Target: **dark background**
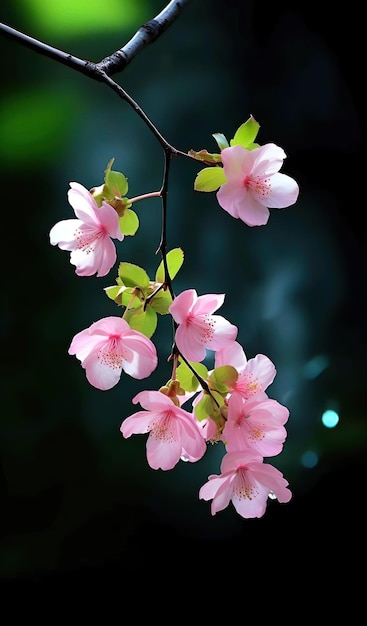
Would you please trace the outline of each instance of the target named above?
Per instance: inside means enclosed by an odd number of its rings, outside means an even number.
[[[166,360],[171,343],[169,321],[161,319],[155,338],[161,364],[148,382],[124,378],[115,389],[103,393],[89,386],[78,360],[66,355],[72,336],[101,317],[119,313],[102,289],[115,283],[115,269],[104,279],[76,277],[67,253],[49,245],[48,232],[55,222],[73,216],[66,195],[70,180],[91,187],[101,183],[107,162],[115,156],[114,168],[128,176],[130,197],[161,187],[163,156],[160,146],[131,108],[107,88],[0,35],[1,56],[0,141],[2,216],[2,399],[0,439],[2,465],[0,571],[3,584],[126,580],[161,562],[167,572],[180,567],[209,574],[211,560],[223,566],[233,554],[242,562],[265,562],[270,573],[275,563],[289,563],[289,572],[309,573],[313,578],[330,567],[337,576],[356,555],[365,555],[362,531],[366,473],[365,353],[366,341],[365,262],[366,243],[362,128],[361,79],[355,63],[361,54],[362,23],[352,3],[346,11],[320,15],[317,3],[278,3],[266,8],[257,2],[192,1],[176,22],[154,43],[142,51],[116,79],[142,107],[160,131],[176,148],[217,151],[212,133],[223,132],[229,139],[251,113],[260,122],[259,143],[275,142],[288,154],[282,171],[297,179],[301,190],[297,204],[282,211],[273,210],[267,227],[250,229],[221,210],[213,195],[193,192],[193,180],[200,167],[183,158],[172,162],[169,193],[168,248],[182,246],[186,260],[175,282],[176,293],[192,286],[200,293],[227,293],[222,313],[240,328],[238,337],[249,358],[263,352],[276,363],[277,377],[267,393],[291,409],[284,451],[271,461],[288,479],[294,497],[287,506],[271,501],[261,520],[242,520],[231,506],[212,518],[209,503],[198,500],[198,491],[210,473],[218,473],[222,452],[215,445],[198,464],[180,464],[170,472],[152,471],[146,463],[144,435],[124,440],[118,429],[123,419],[135,410],[130,399],[143,388],[157,388],[171,376]],[[59,16],[48,16],[40,1],[2,2],[0,21],[84,59],[98,61],[126,43],[141,25],[162,10],[165,2],[111,2],[109,19],[108,2],[89,3],[88,18],[103,4],[108,20],[78,19],[75,6],[62,24]],[[154,255],[160,239],[160,204],[154,199],[137,204],[141,226],[134,238],[126,238],[118,249],[119,259],[137,263],[153,274],[160,259]],[[329,408],[340,415],[336,428],[325,428],[320,417]]]

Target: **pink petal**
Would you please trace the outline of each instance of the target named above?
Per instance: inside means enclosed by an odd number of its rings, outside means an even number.
[[[207,294],[198,296],[197,300],[193,305],[191,309],[191,315],[196,316],[207,314],[211,314],[215,311],[222,306],[225,298],[225,294]]]
[[[282,473],[278,469],[271,465],[266,463],[249,465],[249,471],[253,471],[254,475],[256,476],[256,480],[266,487],[268,492],[273,492],[279,502],[284,503],[288,502],[291,499],[292,495],[291,491],[287,488],[289,483],[284,478]]]
[[[257,380],[261,386],[261,390],[263,391],[273,382],[276,375],[276,369],[272,361],[266,356],[262,354],[258,354],[253,358],[249,359],[248,363],[244,372],[244,376],[248,375],[250,374],[253,380]]]
[[[232,341],[234,342],[228,344],[216,352],[215,357],[215,367],[230,365],[236,369],[240,373],[245,367],[247,363],[247,359],[244,351],[241,345],[236,341]]]
[[[214,334],[212,338],[206,343],[206,347],[211,350],[218,350],[222,348],[236,339],[238,332],[238,328],[234,325],[230,323],[227,319],[219,315],[210,316],[215,320]]]
[[[222,150],[221,154],[224,172],[228,182],[238,182],[243,185],[243,180],[246,175],[249,175],[252,170],[254,161],[254,151],[249,151],[241,146],[237,145]]]
[[[146,444],[146,448],[148,464],[154,469],[170,470],[177,464],[180,459],[182,450],[182,446],[177,434],[176,424],[174,419],[166,419],[163,429],[158,426],[151,430],[151,431]]]
[[[86,371],[86,376],[89,383],[98,389],[105,391],[110,389],[116,385],[120,380],[122,368],[117,366],[111,366],[107,364],[105,360],[98,359],[99,352],[93,351],[83,360],[83,366]]]
[[[233,492],[234,475],[226,475],[221,477],[221,484],[217,480],[216,492],[213,498],[211,508],[211,512],[213,516],[218,512],[226,508],[229,504],[232,498]]]
[[[279,173],[272,176],[270,180],[270,192],[267,199],[267,206],[270,208],[284,208],[294,204],[297,201],[299,193],[299,189],[298,185],[294,179],[284,174]]]
[[[265,513],[269,491],[263,485],[256,482],[256,481],[249,471],[241,469],[236,477],[236,484],[233,491],[232,502],[238,514],[247,519],[262,517]],[[245,486],[243,482],[243,471],[245,475]]]
[[[233,217],[237,219],[239,218],[238,203],[239,199],[243,196],[247,197],[249,193],[242,183],[238,183],[238,180],[233,182],[229,182],[222,185],[216,194],[217,199],[220,206]]]
[[[254,165],[251,174],[251,178],[260,177],[267,177],[272,175],[279,171],[283,164],[286,155],[283,149],[272,143],[268,143],[252,151],[254,158]]]
[[[250,227],[265,225],[268,221],[270,213],[267,207],[260,203],[253,193],[251,191],[247,191],[247,193],[242,195],[237,202],[238,217]]]
[[[96,215],[96,211],[98,211],[98,207],[94,199],[88,190],[80,184],[75,182],[70,183],[70,188],[67,194],[69,203],[73,207],[76,217],[87,224],[99,225],[99,221]]]
[[[74,336],[70,345],[68,352],[69,355],[75,355],[83,363],[84,360],[91,352],[100,350],[106,342],[106,339],[99,336],[91,337],[89,333],[88,329],[86,329]]]
[[[90,334],[99,334],[105,336],[115,335],[120,334],[127,332],[131,332],[130,327],[127,322],[120,317],[116,316],[109,316],[102,318],[96,322],[92,323],[88,330]]]
[[[200,332],[192,326],[189,327],[185,324],[180,324],[177,329],[175,335],[175,341],[179,350],[186,359],[196,362],[201,362],[206,357],[206,349],[203,344],[202,346]]]
[[[70,251],[74,249],[77,245],[75,233],[78,232],[82,224],[81,220],[75,219],[70,219],[66,220],[63,220],[57,223],[51,228],[49,236],[51,245],[58,245],[60,249]]]
[[[154,390],[145,390],[138,393],[132,400],[133,404],[139,403],[144,409],[155,412],[163,412],[168,410],[175,406],[170,398],[164,394],[158,391]]]
[[[178,296],[176,296],[169,308],[170,313],[177,324],[180,324],[187,320],[188,315],[193,305],[197,299],[197,293],[195,289],[190,289],[180,293]]]
[[[124,235],[121,232],[119,225],[119,217],[116,211],[112,206],[107,203],[103,201],[101,206],[98,210],[98,215],[101,223],[111,238],[115,238],[121,241],[124,239]]]
[[[146,337],[136,331],[134,335],[125,334],[122,338],[122,342],[124,354],[123,368],[126,373],[136,379],[140,380],[149,377],[157,366],[158,360],[156,350],[154,344]]]
[[[134,434],[145,434],[149,432],[153,424],[157,418],[157,414],[153,412],[147,411],[139,411],[136,413],[131,415],[124,420],[121,425],[120,430],[124,437],[127,438]]]

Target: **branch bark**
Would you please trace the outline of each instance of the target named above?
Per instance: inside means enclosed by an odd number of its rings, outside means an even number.
[[[81,59],[59,49],[53,47],[11,27],[3,23],[0,23],[0,33],[11,39],[17,40],[21,44],[37,52],[53,59],[84,74],[96,76],[96,72],[111,75],[122,71],[143,48],[152,43],[176,20],[190,0],[171,0],[163,10],[154,18],[147,23],[143,24],[127,44],[107,57],[96,63],[86,60]]]

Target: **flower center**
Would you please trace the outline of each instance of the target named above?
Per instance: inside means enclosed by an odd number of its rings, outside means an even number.
[[[234,489],[234,494],[238,499],[243,500],[247,499],[251,500],[255,498],[259,495],[259,491],[256,484],[251,484],[248,480],[246,476],[246,471],[245,467],[241,467],[237,469],[237,478],[236,483]]]
[[[154,421],[151,429],[150,434],[153,438],[164,443],[171,443],[175,441],[172,428],[172,418],[175,415],[169,411],[166,413],[162,414]]]
[[[213,339],[214,335],[216,322],[214,317],[209,314],[205,314],[191,321],[196,325],[196,326],[199,331],[199,340],[201,344],[205,345]]]
[[[121,370],[122,368],[123,362],[125,359],[122,348],[121,342],[119,336],[115,337],[111,336],[109,341],[107,345],[99,350],[97,354],[97,358],[101,364],[109,368],[117,370]]]
[[[259,200],[263,202],[267,199],[271,191],[271,187],[270,178],[264,178],[260,176],[253,178],[247,175],[243,181],[243,185],[250,191],[257,196],[259,196]]]
[[[235,390],[242,394],[245,398],[249,398],[255,395],[263,390],[262,386],[259,380],[253,376],[253,374],[248,372],[244,375],[240,377],[235,386]]]
[[[78,229],[76,230],[74,235],[77,247],[77,249],[82,250],[86,254],[90,254],[94,252],[97,243],[100,239],[104,238],[106,233],[105,229],[101,226],[98,230],[87,230],[89,231]]]

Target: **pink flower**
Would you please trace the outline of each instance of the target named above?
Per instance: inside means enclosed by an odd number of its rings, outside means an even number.
[[[116,250],[111,238],[115,238],[122,242],[124,237],[120,230],[118,214],[113,207],[103,201],[99,208],[90,192],[79,183],[71,182],[68,194],[68,199],[78,219],[70,219],[61,221],[54,225],[50,232],[50,244],[57,245],[60,249],[70,251],[70,263],[76,266],[76,274],[80,276],[90,276],[96,273],[98,277],[106,276],[116,261]]]
[[[117,384],[121,376],[122,370],[133,378],[140,379],[148,377],[157,366],[157,353],[154,344],[144,335],[138,331],[131,329],[126,321],[119,317],[109,316],[94,323],[88,328],[75,335],[71,343],[68,353],[77,357],[81,362],[82,367],[86,370],[86,376],[91,385],[103,391],[110,389]]]
[[[236,394],[229,398],[227,420],[222,433],[221,439],[225,444],[228,452],[235,452],[243,450],[252,449],[256,451],[264,457],[275,456],[281,452],[287,435],[284,425],[287,421],[289,416],[289,410],[275,400],[253,398],[245,401],[240,395]]]
[[[235,385],[230,390],[230,394],[238,394],[247,399],[248,398],[261,395],[267,397],[265,391],[275,378],[276,372],[275,366],[269,358],[263,354],[259,354],[248,360],[242,347],[238,342],[234,341],[215,353],[215,367],[230,365],[236,369],[239,375]]]
[[[270,214],[268,208],[282,208],[290,206],[296,202],[299,192],[298,184],[289,176],[278,173],[286,156],[285,151],[272,143],[270,143],[249,151],[240,145],[235,145],[222,150],[221,155],[226,182],[222,184],[217,193],[217,199],[221,207],[235,218],[239,218],[249,226],[258,226],[266,224]]]
[[[171,470],[181,459],[194,462],[202,458],[206,450],[205,441],[196,421],[192,414],[175,405],[169,397],[158,391],[142,391],[133,398],[133,404],[140,403],[144,410],[127,417],[123,422],[120,429],[124,437],[128,438],[133,434],[142,434],[149,433],[146,445],[147,459],[148,463],[152,469]]]
[[[209,476],[208,482],[203,485],[199,492],[199,498],[206,500],[212,499],[211,510],[212,515],[226,508],[231,501],[239,515],[245,518],[261,517],[265,514],[268,497],[275,499],[284,504],[292,498],[292,493],[287,487],[289,483],[284,479],[282,473],[272,465],[264,463],[261,455],[252,451],[243,451],[239,452],[229,452],[223,457],[221,465],[221,474]]]
[[[217,350],[236,339],[238,329],[223,317],[218,315],[212,315],[224,302],[225,294],[210,294],[198,296],[196,290],[190,288],[178,295],[170,306],[169,311],[178,326],[175,335],[175,341],[178,349],[186,359],[196,362],[202,361],[206,355],[206,349]]]

